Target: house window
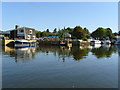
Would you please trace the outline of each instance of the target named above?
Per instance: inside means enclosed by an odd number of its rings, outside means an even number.
[[[35,39],[35,36],[33,36],[33,39]]]
[[[29,34],[27,39],[30,39],[30,35]]]
[[[29,34],[32,34],[32,30],[29,30]]]
[[[23,28],[22,30],[21,28],[20,32],[24,32]]]

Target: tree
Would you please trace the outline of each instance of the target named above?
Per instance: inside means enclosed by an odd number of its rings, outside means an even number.
[[[66,29],[65,31],[70,34],[71,34],[74,29],[69,27],[67,28]]]
[[[89,31],[85,26],[84,30],[86,34],[89,34]]]
[[[119,35],[118,34],[116,31],[114,34],[113,32],[114,36],[115,36]]]
[[[103,29],[105,28],[100,27],[98,28],[94,31],[92,32],[91,36],[94,38],[105,38],[109,37],[109,39],[112,39],[114,36],[114,34],[113,34],[111,29],[109,28]]]
[[[106,36],[106,34],[103,28],[101,27],[98,28],[94,31],[91,33],[91,36],[96,39],[99,38],[105,38]]]
[[[48,29],[45,31],[49,33],[49,29]]]
[[[72,37],[75,38],[80,39],[85,38],[85,33],[83,29],[81,28],[83,27],[77,26],[76,26],[71,34],[72,34]]]
[[[57,29],[56,27],[53,31],[53,33],[57,33]]]
[[[61,37],[63,37],[63,30],[59,30],[58,32],[58,36]]]
[[[49,34],[48,33],[44,31],[44,32],[41,33],[42,38],[43,37],[47,37]]]
[[[35,33],[36,31],[36,36],[37,38],[41,37],[41,33],[43,32],[39,31],[36,30]]]
[[[112,30],[109,28],[105,29],[106,31],[106,37],[109,37],[111,40],[113,37]]]
[[[90,38],[90,34],[88,33],[90,33],[88,29],[86,28],[83,29],[85,33],[85,36],[87,39]]]

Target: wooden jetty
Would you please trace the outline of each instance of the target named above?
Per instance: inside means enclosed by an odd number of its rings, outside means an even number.
[[[69,40],[38,40],[36,41],[40,44],[38,45],[52,45],[63,46],[72,47],[72,42]]]

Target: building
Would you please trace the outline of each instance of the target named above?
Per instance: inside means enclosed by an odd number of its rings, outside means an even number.
[[[64,32],[66,33],[63,33],[64,38],[71,38],[71,34]]]
[[[4,32],[2,31],[0,31],[0,39],[1,41],[4,36],[2,33]]]
[[[17,25],[16,24],[15,29],[9,31],[9,39],[14,39],[12,40],[17,39],[22,39],[31,40],[35,40],[36,38],[36,36],[35,29],[26,27],[21,27]]]

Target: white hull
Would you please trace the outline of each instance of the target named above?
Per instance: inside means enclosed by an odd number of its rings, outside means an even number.
[[[16,41],[21,42],[30,42],[27,40],[15,40],[16,43]]]
[[[95,44],[101,45],[101,41],[97,40],[94,40],[90,42],[92,46],[93,45],[97,45]]]
[[[116,40],[118,41],[115,42],[115,45],[120,45],[120,38]]]

